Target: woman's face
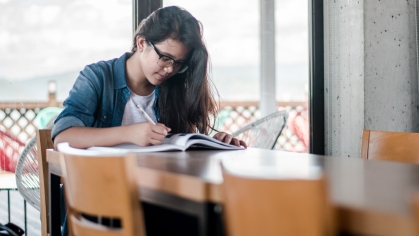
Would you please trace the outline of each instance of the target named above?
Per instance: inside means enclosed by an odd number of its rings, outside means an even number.
[[[143,37],[140,43],[137,39],[138,48],[140,55],[140,62],[143,74],[151,84],[155,85],[159,85],[172,76],[178,72],[181,67],[180,63],[185,62],[187,59],[189,53],[189,49],[179,41],[171,39],[167,39],[164,41],[156,43],[145,41]]]

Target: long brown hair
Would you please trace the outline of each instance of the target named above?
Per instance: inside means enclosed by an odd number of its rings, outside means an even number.
[[[188,68],[184,73],[176,74],[164,82],[159,87],[159,94],[158,105],[160,118],[160,122],[171,128],[173,133],[194,132],[196,127],[200,133],[208,134],[212,130],[214,130],[215,116],[218,110],[218,105],[215,100],[213,92],[218,93],[209,77],[209,73],[210,65],[208,52],[202,38],[203,34],[203,25],[197,20],[186,10],[176,6],[171,6],[156,10],[140,23],[134,36],[132,51],[133,53],[137,50],[136,41],[137,36],[142,36],[146,40],[154,43],[158,43],[170,38],[180,42],[190,49],[190,53],[187,60]]]

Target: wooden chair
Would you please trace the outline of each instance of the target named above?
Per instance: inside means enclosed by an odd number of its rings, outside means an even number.
[[[361,148],[361,158],[372,160],[377,160],[396,161],[401,162],[414,163],[419,164],[419,133],[399,132],[378,131],[370,130],[363,130]]]
[[[53,149],[54,147],[51,137],[51,129],[41,129],[36,131],[37,154],[38,160],[38,168],[40,188],[40,201],[41,223],[41,232],[43,236],[48,235],[49,230],[47,214],[48,214],[49,190],[49,177],[48,164],[46,158],[46,149]]]
[[[93,236],[97,235],[112,236],[120,235],[139,236],[145,235],[144,224],[134,172],[136,161],[134,154],[130,154],[123,156],[106,156],[95,154],[81,155],[61,147],[64,143],[58,144],[58,149],[62,154],[61,160],[64,179],[65,193],[67,205],[68,222],[70,235],[85,236]],[[122,227],[118,228],[107,226],[90,221],[86,219],[86,215],[95,217],[115,219],[120,220]]]
[[[417,190],[416,192],[412,194],[411,200],[410,202],[413,215],[413,219],[412,221],[415,234],[411,234],[414,235],[419,236],[419,193]]]
[[[231,173],[222,165],[224,202],[224,215],[228,236],[252,236],[256,235],[273,236],[279,235],[286,236],[300,235],[315,236],[334,235],[335,229],[333,219],[333,211],[327,195],[325,178],[315,179],[264,179],[244,176]]]

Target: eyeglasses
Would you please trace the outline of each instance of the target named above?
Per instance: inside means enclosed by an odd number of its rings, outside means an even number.
[[[168,56],[166,56],[162,54],[155,48],[154,44],[149,41],[149,43],[152,47],[159,57],[157,64],[162,67],[166,67],[173,66],[173,69],[178,71],[179,74],[184,72],[188,69],[188,65],[182,62],[179,62]]]

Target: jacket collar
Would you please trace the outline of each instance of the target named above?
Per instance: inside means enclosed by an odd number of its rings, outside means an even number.
[[[114,85],[115,89],[120,89],[126,87],[127,87],[126,76],[126,69],[125,71],[126,65],[126,61],[130,58],[132,54],[129,52],[125,52],[121,57],[117,59],[113,65],[114,71]]]

